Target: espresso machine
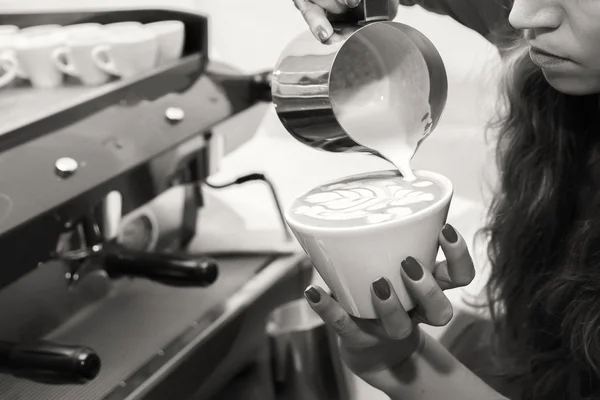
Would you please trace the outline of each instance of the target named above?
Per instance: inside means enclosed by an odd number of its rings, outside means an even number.
[[[261,102],[271,102],[270,72],[242,76],[230,67],[213,64],[208,59],[208,19],[202,15],[157,9],[96,12],[73,12],[0,15],[0,25],[34,26],[44,24],[109,23],[127,21],[151,22],[178,19],[185,24],[186,37],[182,59],[135,78],[111,82],[98,88],[71,87],[48,92],[10,88],[0,91],[0,399],[55,400],[130,399],[250,399],[252,391],[241,389],[243,379],[269,386],[269,359],[265,345],[265,319],[276,306],[300,298],[313,273],[303,253],[283,252],[202,254],[188,246],[197,233],[199,211],[204,205],[202,186],[211,171],[210,150],[214,127]],[[106,199],[113,193],[119,193],[123,215],[137,209],[174,186],[185,188],[184,211],[178,233],[152,251],[128,248],[108,235]],[[236,183],[265,178],[257,174],[239,178]],[[257,398],[270,399],[272,394],[265,388]]]

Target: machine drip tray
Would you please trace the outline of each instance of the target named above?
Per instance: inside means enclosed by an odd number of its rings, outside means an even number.
[[[227,352],[235,352],[233,344],[243,327],[245,315],[251,313],[254,339],[245,337],[240,341],[259,344],[264,333],[264,319],[271,309],[291,299],[299,297],[312,272],[301,255],[283,257],[263,256],[218,258],[220,276],[212,286],[205,288],[183,288],[166,286],[142,279],[123,279],[116,282],[108,295],[75,315],[44,338],[53,342],[85,345],[95,349],[102,361],[102,370],[96,379],[82,386],[69,385],[53,386],[0,375],[0,398],[8,400],[41,400],[156,399],[163,398],[161,386],[170,386],[173,398],[182,399],[190,397],[205,384],[214,388],[204,390],[207,394],[212,390],[219,390],[214,374],[220,368],[223,379],[238,372],[233,369],[243,367],[238,358],[232,366],[222,367]],[[193,354],[204,346],[223,356],[193,361]],[[192,371],[184,364],[191,362],[201,366],[200,370]],[[238,352],[251,354],[254,349]]]

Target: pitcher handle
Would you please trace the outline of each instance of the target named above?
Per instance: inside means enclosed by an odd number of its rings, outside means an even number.
[[[396,0],[362,0],[357,7],[350,9],[347,13],[339,14],[327,13],[327,16],[333,25],[362,25],[373,22],[380,21],[386,21],[394,19],[397,13],[399,2]]]

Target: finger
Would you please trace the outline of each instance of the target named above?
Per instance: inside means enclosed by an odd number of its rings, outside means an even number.
[[[404,339],[409,337],[413,329],[413,324],[408,314],[402,305],[395,291],[388,280],[382,277],[374,281],[371,286],[371,293],[373,304],[377,314],[381,321],[384,330],[388,337],[395,339]]]
[[[432,274],[425,268],[414,257],[407,257],[402,263],[401,275],[410,294],[417,305],[417,312],[423,319],[427,323],[434,326],[444,326],[452,319],[453,313],[453,309],[449,300],[444,294]]]
[[[446,224],[439,234],[439,241],[446,258],[446,261],[438,263],[434,271],[434,275],[438,281],[443,290],[466,286],[471,283],[475,276],[475,271],[474,264],[465,241],[463,237],[450,225]]]
[[[388,0],[388,5],[390,12],[390,19],[394,19],[397,15],[399,7],[399,1],[397,0]]]
[[[310,0],[294,0],[294,3],[303,16],[311,31],[316,38],[322,42],[326,42],[334,33],[333,28],[327,17],[324,9]]]
[[[356,8],[360,4],[361,0],[338,0],[338,2],[342,2],[349,8]]]
[[[306,289],[304,293],[311,307],[331,329],[342,338],[350,337],[361,333],[356,324],[342,306],[331,297],[321,288],[312,284]]]

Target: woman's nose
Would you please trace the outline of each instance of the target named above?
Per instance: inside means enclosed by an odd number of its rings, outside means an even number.
[[[564,18],[564,11],[557,0],[515,0],[509,18],[510,24],[516,29],[523,30],[527,29],[546,30],[554,30],[560,27]]]

